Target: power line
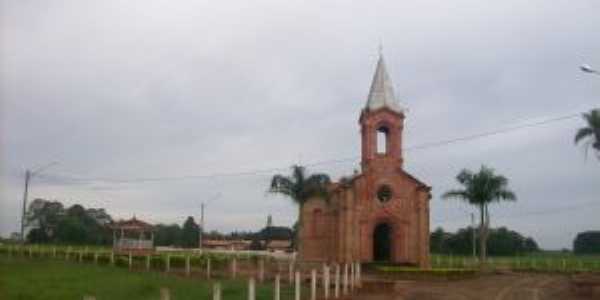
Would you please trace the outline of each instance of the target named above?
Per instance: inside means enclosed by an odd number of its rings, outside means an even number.
[[[526,216],[543,215],[547,215],[559,213],[565,213],[565,211],[597,206],[600,206],[600,202],[596,201],[588,201],[590,202],[585,202],[574,205],[554,208],[540,211],[533,211],[501,216],[503,215],[494,216],[494,219],[506,219],[522,217]],[[441,223],[447,223],[466,218],[463,216],[458,216],[460,217],[455,217],[443,220],[432,220],[432,222]]]
[[[279,167],[227,173],[219,173],[196,175],[189,175],[166,177],[152,177],[128,178],[119,179],[104,177],[72,177],[64,176],[60,177],[60,174],[54,173],[62,180],[76,182],[90,182],[97,181],[109,183],[133,183],[156,182],[203,179],[221,177],[234,177],[245,176],[268,175],[274,172],[289,170],[289,166]],[[411,151],[439,147],[457,143],[511,132],[524,129],[536,127],[552,123],[568,120],[580,116],[580,112],[576,114],[570,114],[521,125],[515,126],[474,134],[456,138],[437,141],[424,143],[403,148],[404,151]],[[352,162],[358,160],[360,156],[345,157],[347,158],[318,161],[313,163],[305,164],[305,166],[310,167],[340,163]],[[49,179],[56,179],[56,177],[40,176]]]

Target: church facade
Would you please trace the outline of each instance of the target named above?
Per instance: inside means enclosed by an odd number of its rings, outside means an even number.
[[[429,186],[403,170],[402,137],[405,115],[405,111],[397,100],[382,56],[379,57],[366,105],[362,110],[359,119],[362,143],[361,171],[330,186],[331,196],[328,201],[316,198],[306,202],[303,206],[299,250],[300,258],[307,261],[321,261],[340,262],[359,261],[363,262],[382,261],[419,266],[424,268],[429,267],[429,202],[431,195]]]

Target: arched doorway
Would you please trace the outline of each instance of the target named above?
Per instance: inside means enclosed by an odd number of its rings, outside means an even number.
[[[392,242],[391,239],[392,229],[390,225],[386,223],[381,223],[375,227],[373,234],[373,261],[390,261],[391,259]]]

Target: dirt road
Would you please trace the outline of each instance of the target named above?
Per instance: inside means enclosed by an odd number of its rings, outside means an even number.
[[[509,274],[507,275],[488,275],[473,279],[443,282],[437,281],[405,281],[397,283],[402,287],[394,292],[364,294],[356,296],[355,300],[560,300],[567,300],[590,299],[592,298],[577,297],[570,290],[568,277],[560,275],[528,274]]]

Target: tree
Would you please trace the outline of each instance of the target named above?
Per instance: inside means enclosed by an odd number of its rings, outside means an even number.
[[[585,145],[586,157],[589,147],[592,147],[596,151],[596,155],[600,160],[600,109],[594,109],[587,113],[583,113],[583,118],[586,122],[587,126],[579,129],[576,134],[574,140],[575,144],[585,140]]]
[[[446,243],[448,238],[448,234],[440,227],[438,227],[435,231],[430,234],[430,251],[434,253],[446,253]]]
[[[169,225],[160,224],[155,227],[155,245],[162,246],[176,246],[180,245],[181,241],[182,231],[181,227],[177,224],[173,224]]]
[[[321,198],[328,201],[329,197],[328,187],[331,182],[330,178],[328,175],[320,173],[308,175],[306,170],[303,166],[295,165],[292,168],[292,176],[276,175],[272,178],[269,191],[272,193],[281,194],[290,198],[294,203],[298,205],[298,233],[302,228],[302,213],[304,204],[312,198]],[[299,238],[294,245],[299,249],[301,242]]]
[[[193,217],[189,216],[186,220],[183,225],[181,236],[181,246],[185,247],[190,248],[198,247],[199,237],[199,226],[195,222]]]
[[[466,202],[478,208],[480,213],[479,240],[479,254],[481,263],[485,265],[487,254],[487,242],[489,225],[490,221],[489,206],[491,203],[503,201],[516,201],[515,193],[508,189],[508,179],[503,176],[495,174],[493,169],[483,166],[477,174],[465,169],[457,175],[456,180],[465,188],[447,191],[442,197],[445,199],[458,199]]]
[[[575,254],[600,254],[600,231],[587,231],[578,233],[574,241],[573,245],[573,249]]]

